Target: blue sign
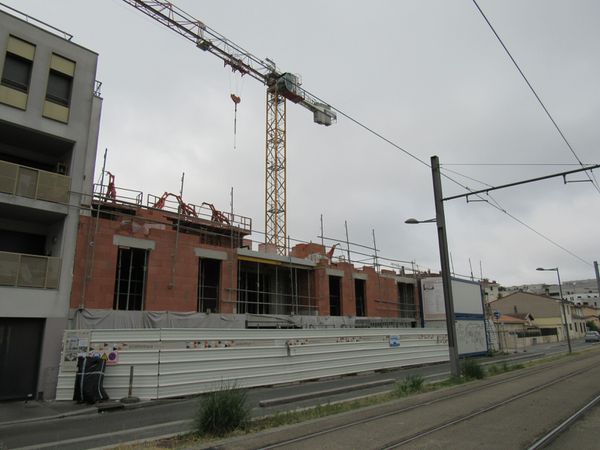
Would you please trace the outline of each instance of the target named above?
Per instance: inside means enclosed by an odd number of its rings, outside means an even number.
[[[496,320],[500,318],[501,315],[499,311],[494,311],[494,317]]]
[[[395,335],[393,336],[389,336],[389,343],[390,347],[399,347],[400,345],[400,341],[399,336]]]

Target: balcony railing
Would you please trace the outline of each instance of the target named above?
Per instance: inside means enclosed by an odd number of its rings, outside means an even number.
[[[59,203],[68,203],[71,181],[70,177],[51,172],[36,169],[4,161],[0,161],[0,192],[40,200]]]
[[[0,252],[0,286],[27,287],[31,288],[54,289],[58,289],[61,263],[61,258],[6,252]]]

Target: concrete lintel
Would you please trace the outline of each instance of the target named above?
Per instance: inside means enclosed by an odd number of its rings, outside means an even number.
[[[382,278],[393,279],[397,282],[408,284],[416,284],[416,279],[411,277],[402,276],[387,274],[380,274],[381,279]]]
[[[315,267],[316,263],[313,261],[307,259],[303,259],[289,256],[285,256],[267,253],[253,251],[245,248],[238,248],[236,253],[240,256],[245,256],[251,258],[259,259],[276,262],[310,267]]]
[[[118,246],[149,250],[155,250],[155,241],[151,240],[135,238],[127,236],[117,235],[113,235],[113,244]]]
[[[414,278],[403,276],[397,276],[396,279],[396,281],[407,284],[416,284],[416,279]]]
[[[201,258],[205,258],[219,260],[223,261],[228,259],[226,252],[222,251],[215,250],[203,248],[194,248],[194,252],[197,257]]]
[[[354,279],[363,280],[368,280],[368,275],[364,273],[357,273],[353,272],[352,274],[352,278]]]
[[[344,277],[344,271],[336,269],[328,268],[326,269],[326,273],[329,277],[330,276]]]

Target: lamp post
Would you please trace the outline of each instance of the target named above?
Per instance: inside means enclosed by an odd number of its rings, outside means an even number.
[[[564,321],[564,326],[566,334],[568,346],[569,353],[572,353],[572,349],[569,328],[567,324],[567,318],[565,306],[565,302],[562,291],[562,286],[560,277],[559,268],[558,267],[552,268],[545,268],[539,267],[535,270],[540,271],[555,271],[557,274],[559,289],[562,313]]]
[[[436,218],[420,221],[413,218],[405,220],[406,224],[437,223],[438,239],[442,276],[442,280],[448,340],[450,369],[452,377],[460,377],[460,368],[456,334],[454,309],[451,285],[449,255],[445,221],[439,160],[437,156],[431,156],[431,163],[436,213]]]

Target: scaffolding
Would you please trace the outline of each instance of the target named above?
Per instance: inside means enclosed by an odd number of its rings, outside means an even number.
[[[280,315],[316,315],[318,311],[318,303],[315,298],[314,287],[314,272],[309,269],[292,265],[270,264],[240,257],[238,263],[237,302],[237,313]]]

